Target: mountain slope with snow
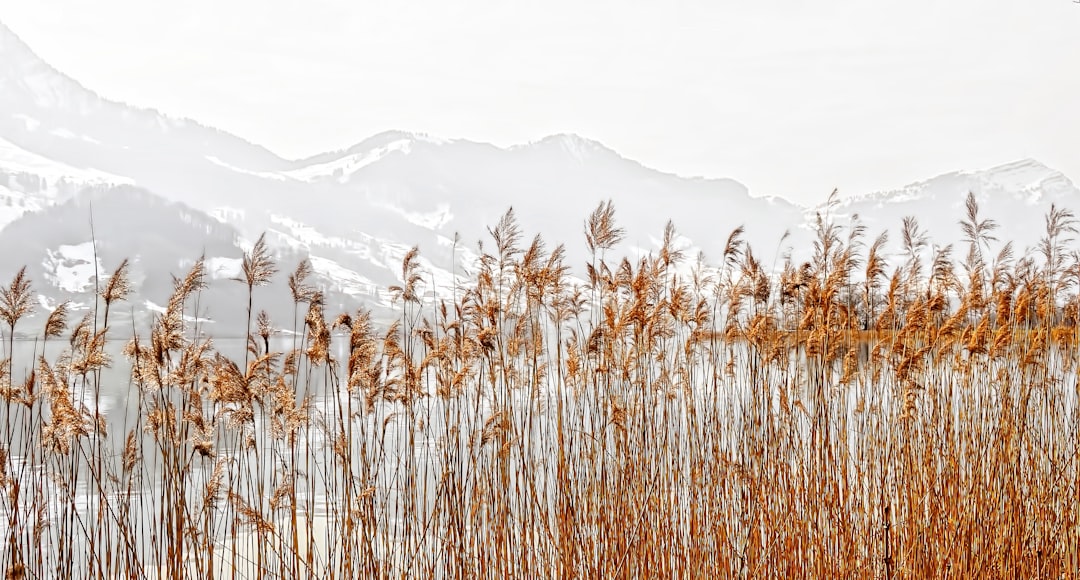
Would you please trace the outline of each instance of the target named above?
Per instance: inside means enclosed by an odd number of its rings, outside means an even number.
[[[993,219],[999,226],[993,233],[1001,242],[1012,241],[1017,252],[1034,247],[1045,233],[1045,216],[1053,206],[1080,212],[1080,190],[1063,174],[1035,160],[1026,159],[978,171],[962,171],[949,173],[894,190],[858,196],[843,200],[835,210],[842,218],[857,214],[873,235],[883,230],[889,231],[893,250],[899,250],[903,217],[914,216],[932,244],[942,247],[951,243],[958,254],[966,250],[959,221],[965,217],[965,199],[970,191],[979,205],[980,219]]]
[[[228,164],[274,170],[287,168],[288,163],[265,149],[239,138],[185,119],[174,119],[152,110],[135,108],[101,97],[43,61],[12,31],[0,22],[0,136],[17,146],[73,167],[92,169],[124,177],[156,190],[165,184],[171,197],[204,180],[192,181],[187,175],[204,173],[202,165],[213,166],[205,157],[212,156]],[[199,191],[189,191],[190,201],[198,201]]]
[[[1052,205],[1080,209],[1080,191],[1063,174],[1030,159],[980,171],[954,172],[894,190],[845,198],[832,207],[803,208],[781,198],[752,196],[745,186],[731,179],[686,178],[653,170],[589,139],[566,133],[511,147],[397,131],[377,134],[345,150],[290,161],[228,133],[103,98],[39,59],[13,32],[0,24],[0,242],[6,250],[0,260],[0,282],[25,264],[41,288],[43,304],[65,299],[92,303],[93,270],[109,269],[125,257],[134,260],[140,304],[164,304],[171,275],[180,275],[200,254],[206,257],[210,277],[227,289],[208,293],[206,319],[235,326],[238,285],[225,283],[237,275],[241,254],[263,232],[286,271],[309,256],[330,311],[364,305],[389,313],[388,287],[401,282],[400,261],[413,245],[420,247],[426,297],[449,297],[490,241],[487,231],[511,207],[522,225],[525,243],[539,234],[552,246],[566,243],[568,262],[579,276],[586,259],[583,225],[590,210],[610,199],[627,237],[618,252],[628,254],[655,249],[670,218],[689,258],[703,251],[706,261],[718,262],[730,232],[741,225],[757,258],[775,265],[788,250],[796,261],[810,257],[815,212],[830,211],[838,224],[858,216],[870,235],[890,231],[889,251],[898,252],[902,218],[914,215],[936,244],[959,243],[964,196],[973,191],[983,208],[983,216],[1000,222],[999,238],[1015,240],[1019,250],[1034,244],[1042,232],[1043,217]],[[285,291],[263,295],[275,308],[292,313]],[[96,244],[89,245],[90,200],[97,229]],[[99,254],[100,264],[87,257],[88,246]]]

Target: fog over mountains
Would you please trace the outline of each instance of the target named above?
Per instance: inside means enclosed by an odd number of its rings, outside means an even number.
[[[348,149],[290,161],[262,147],[216,129],[106,99],[41,60],[12,31],[0,24],[0,282],[5,284],[25,264],[39,296],[39,316],[64,299],[88,309],[92,304],[96,273],[103,277],[125,258],[131,259],[135,294],[123,309],[141,325],[166,302],[172,289],[170,275],[182,275],[199,255],[205,255],[213,282],[200,303],[200,315],[211,322],[207,332],[242,336],[244,285],[225,281],[239,273],[241,255],[264,232],[279,262],[279,284],[257,290],[256,301],[288,328],[292,310],[284,277],[304,257],[310,257],[330,312],[366,306],[385,316],[391,300],[386,287],[400,282],[400,260],[413,244],[420,247],[426,294],[448,296],[474,265],[480,241],[508,208],[513,207],[527,237],[541,233],[551,246],[564,242],[574,268],[586,261],[583,224],[587,214],[603,200],[612,199],[627,236],[621,251],[632,254],[656,248],[668,218],[673,221],[691,258],[701,251],[707,262],[717,263],[730,231],[745,224],[746,238],[763,262],[778,264],[788,249],[797,260],[808,256],[815,211],[777,197],[756,197],[734,179],[686,178],[653,170],[594,141],[574,135],[558,135],[510,148],[403,132],[382,132]],[[964,196],[975,193],[985,216],[1000,222],[999,239],[1013,240],[1019,250],[1033,245],[1043,233],[1043,217],[1052,204],[1080,210],[1080,191],[1065,175],[1031,159],[982,170],[950,173],[890,191],[842,196],[832,215],[844,225],[857,213],[870,237],[887,228],[898,252],[902,217],[915,215],[937,245],[959,242]],[[776,171],[784,171],[784,159],[776,159]]]

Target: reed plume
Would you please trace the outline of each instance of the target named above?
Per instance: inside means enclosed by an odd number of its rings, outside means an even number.
[[[174,293],[147,332],[124,337],[130,389],[108,373],[118,329],[96,328],[92,312],[68,328],[69,303],[58,305],[44,322],[45,353],[36,350],[26,372],[12,353],[0,363],[6,442],[0,446],[0,524],[6,536],[0,567],[28,577],[335,577],[396,578],[549,577],[574,578],[847,577],[924,578],[981,577],[1068,578],[1080,567],[1079,385],[1080,254],[1071,248],[1077,225],[1070,211],[1053,207],[1041,243],[1028,253],[1013,248],[970,193],[957,225],[963,245],[938,245],[913,217],[898,230],[871,235],[858,216],[843,216],[835,194],[814,218],[809,251],[800,256],[783,237],[772,260],[745,242],[742,226],[731,232],[714,264],[706,255],[690,256],[674,224],[666,223],[655,250],[633,258],[616,253],[623,238],[611,200],[600,204],[583,223],[588,264],[569,264],[565,248],[524,230],[511,209],[498,220],[455,290],[443,296],[415,246],[403,254],[388,310],[335,312],[309,259],[301,259],[287,281],[294,309],[292,345],[253,296],[255,286],[269,286],[276,268],[264,235],[241,262],[248,301],[247,339],[238,347],[200,337],[199,293],[210,284],[201,258],[174,285]],[[10,332],[33,312],[32,292],[23,270],[0,296],[0,312]],[[129,292],[125,261],[101,290],[106,309]]]

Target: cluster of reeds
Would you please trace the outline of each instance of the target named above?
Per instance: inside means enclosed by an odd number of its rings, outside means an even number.
[[[200,293],[207,283],[201,259],[182,279],[148,335],[110,326],[110,308],[127,297],[126,262],[102,285],[98,307],[69,330],[64,304],[50,314],[33,361],[13,361],[15,327],[34,308],[30,283],[21,271],[0,297],[9,357],[0,364],[4,435],[0,451],[0,513],[4,519],[0,564],[9,578],[235,577],[382,578],[990,577],[1065,578],[1080,572],[1080,384],[1077,379],[1080,270],[1073,214],[1055,207],[1047,217],[1045,238],[1033,252],[1015,257],[970,197],[962,226],[967,247],[933,247],[915,220],[905,220],[897,258],[890,260],[886,233],[871,241],[857,220],[838,225],[829,211],[818,216],[812,259],[769,267],[733,231],[717,265],[682,255],[669,224],[659,250],[638,259],[608,260],[622,238],[610,201],[597,209],[584,224],[590,259],[581,282],[572,277],[562,246],[549,249],[539,235],[526,242],[511,210],[490,231],[491,245],[454,298],[438,300],[425,285],[415,248],[402,261],[401,284],[392,288],[397,319],[378,326],[366,310],[329,317],[306,260],[287,276],[295,307],[291,331],[255,309],[255,289],[271,283],[278,269],[262,238],[245,257],[239,281],[248,287],[248,341],[242,357],[227,358],[199,331]],[[112,363],[108,339],[122,337],[131,380],[117,419],[105,420],[102,370]],[[66,335],[68,344],[51,361],[43,352]]]

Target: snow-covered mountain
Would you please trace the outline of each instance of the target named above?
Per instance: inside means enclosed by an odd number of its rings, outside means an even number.
[[[842,200],[836,212],[847,216],[858,214],[870,232],[889,231],[890,235],[899,234],[904,216],[915,216],[933,244],[961,244],[962,232],[957,222],[965,215],[965,200],[968,192],[973,193],[979,204],[981,218],[996,220],[1000,229],[992,233],[1001,241],[1012,241],[1018,252],[1032,248],[1045,233],[1045,216],[1052,206],[1080,212],[1080,190],[1063,174],[1031,158],[977,171],[958,171],[908,185],[899,189],[856,196]],[[899,235],[892,237],[899,242]]]
[[[110,271],[124,256],[134,261],[139,308],[149,311],[166,299],[172,274],[181,274],[199,254],[205,255],[213,277],[234,277],[242,252],[264,231],[286,271],[308,255],[332,307],[349,308],[364,304],[380,310],[390,304],[386,287],[399,282],[401,259],[411,246],[419,245],[427,290],[448,295],[477,257],[477,242],[508,208],[513,207],[527,235],[542,234],[549,244],[566,243],[571,265],[585,263],[583,221],[598,202],[613,199],[619,223],[628,231],[623,250],[654,249],[668,219],[672,219],[689,249],[717,260],[732,229],[745,224],[747,240],[766,264],[789,247],[797,258],[807,255],[814,211],[775,197],[754,197],[736,180],[685,178],[650,169],[594,141],[574,135],[559,135],[512,147],[401,132],[381,133],[347,149],[300,160],[284,160],[266,149],[191,120],[171,118],[153,110],[134,108],[99,96],[39,59],[12,31],[0,24],[0,277],[6,281],[20,265],[28,265],[44,305],[66,298],[86,302],[93,288],[93,254],[88,229],[91,201],[96,225],[98,271]],[[999,236],[1030,246],[1041,232],[1043,216],[1051,204],[1080,207],[1080,192],[1065,176],[1030,159],[982,171],[949,174],[893,191],[848,197],[831,210],[841,222],[857,213],[872,234],[885,227],[896,232],[903,215],[916,215],[938,244],[959,241],[964,195],[974,191],[988,216],[1003,223]],[[226,294],[240,290],[238,283],[207,299],[208,317],[225,321],[235,314]],[[260,298],[287,308],[287,290],[281,288]],[[784,230],[792,234],[780,245]]]

